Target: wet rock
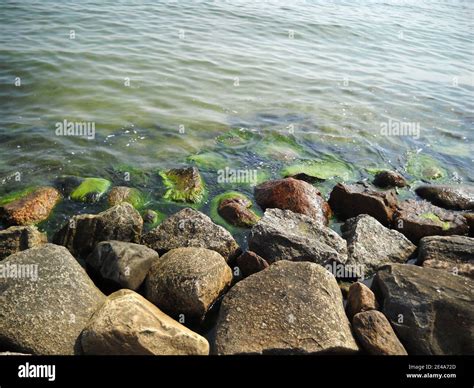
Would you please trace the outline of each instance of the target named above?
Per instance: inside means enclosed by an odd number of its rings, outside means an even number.
[[[189,167],[187,168],[179,168],[166,171],[160,172],[160,176],[163,178],[163,182],[167,190],[163,198],[176,202],[197,203],[203,201],[205,192],[204,183],[198,169],[195,167]]]
[[[168,252],[153,264],[146,280],[146,298],[163,310],[173,316],[179,317],[182,313],[185,318],[200,320],[204,317],[207,311],[226,290],[230,286],[232,279],[232,271],[222,256],[216,252],[208,249],[188,247],[173,249]]]
[[[143,221],[139,213],[128,203],[122,203],[96,215],[88,214],[77,215],[72,217],[55,235],[53,239],[54,243],[65,246],[74,256],[85,258],[92,251],[96,244],[102,241],[112,240],[139,243],[143,226]]]
[[[340,218],[344,220],[350,218],[355,217],[361,214],[367,214],[373,217],[385,226],[390,226],[392,217],[397,205],[397,198],[395,192],[391,190],[381,192],[373,190],[362,184],[356,184],[350,185],[338,183],[333,189],[330,195],[329,202],[331,208],[336,214]]]
[[[22,226],[35,224],[47,219],[53,209],[60,200],[61,198],[59,191],[51,187],[40,187],[19,198],[7,203],[4,203],[0,208],[0,221],[8,225],[17,225]]]
[[[371,355],[407,355],[407,352],[397,337],[393,329],[384,314],[378,311],[373,310],[357,313],[353,319],[353,329],[356,337],[364,349]]]
[[[352,265],[356,264],[362,268],[364,277],[367,277],[376,272],[378,268],[385,264],[394,263],[404,263],[416,251],[416,246],[409,241],[403,234],[385,227],[374,218],[368,215],[363,214],[349,220],[341,227],[342,235],[347,241],[348,254],[349,256],[347,263]]]
[[[218,212],[226,221],[235,226],[244,227],[251,227],[258,222],[259,218],[250,208],[252,205],[252,203],[244,198],[229,198],[224,200],[219,203]]]
[[[472,328],[474,320],[474,311],[472,307],[474,300],[474,282],[466,277],[453,275],[443,271],[411,265],[401,264],[391,264],[376,272],[372,288],[382,306],[382,310],[409,354],[434,355],[465,355],[474,353],[474,345]]]
[[[185,208],[166,219],[160,225],[143,236],[143,244],[155,250],[161,254],[175,248],[186,247],[197,247],[210,249],[215,251],[222,255],[227,260],[235,255],[239,248],[237,243],[229,232],[221,226],[214,224],[210,218],[202,213],[190,208]]]
[[[72,191],[70,198],[75,201],[84,202],[94,203],[99,201],[108,190],[111,186],[111,182],[105,179],[99,178],[85,178],[79,186]]]
[[[375,297],[374,293],[364,284],[360,282],[356,282],[351,285],[349,289],[347,297],[346,312],[350,322],[355,315],[361,312],[378,309],[378,304]]]
[[[78,337],[92,315],[104,301],[104,295],[99,291],[73,256],[63,247],[51,244],[44,244],[12,255],[2,261],[2,270],[8,272],[7,276],[0,276],[0,348],[37,355],[46,355],[59,354],[63,355],[80,353],[80,346]],[[11,276],[15,267],[18,271],[23,266],[21,273],[26,276]]]
[[[256,201],[260,207],[264,210],[268,208],[276,208],[284,210],[290,210],[294,212],[306,215],[323,224],[327,224],[331,211],[326,201],[322,198],[321,194],[315,187],[308,183],[303,181],[291,178],[276,180],[265,182],[255,187],[254,193]]]
[[[474,210],[474,186],[462,185],[421,185],[415,191],[420,197],[429,201],[435,205],[448,209],[463,210]]]
[[[129,290],[120,290],[110,295],[100,309],[95,313],[87,326],[82,333],[81,342],[85,354],[100,355],[207,355],[209,351],[209,345],[206,339],[188,329],[165,314],[139,294]]]
[[[143,282],[153,262],[160,257],[157,252],[143,245],[119,241],[104,241],[97,244],[91,254],[87,257],[86,262],[101,278],[108,282],[113,283],[116,287],[137,290]]]
[[[444,169],[438,161],[429,155],[418,153],[412,152],[408,154],[407,166],[406,167],[407,172],[415,178],[421,180],[429,181],[441,179],[446,178],[448,175],[447,171]]]
[[[462,215],[447,211],[441,208],[437,207],[426,201],[407,200],[400,203],[397,210],[394,215],[393,227],[404,235],[413,242],[416,243],[423,237],[435,235],[465,235],[468,231],[468,227],[465,220]]]
[[[239,256],[236,260],[237,265],[242,273],[243,277],[246,277],[263,270],[270,265],[261,257],[255,253],[251,251],[246,251]]]
[[[119,204],[123,202],[130,203],[135,209],[139,209],[143,207],[145,201],[141,193],[138,189],[124,186],[117,186],[113,187],[108,196],[108,203],[111,207]]]
[[[275,209],[267,209],[263,217],[252,229],[249,238],[249,249],[262,257],[270,263],[281,260],[302,261],[311,261],[323,265],[333,262],[344,263],[347,259],[347,251],[346,242],[334,231],[318,222],[313,218],[287,210]]]
[[[34,226],[13,226],[0,232],[0,261],[12,254],[29,249],[35,246],[43,244],[47,242],[47,238],[46,234],[41,232]]]
[[[474,238],[462,236],[432,236],[430,237],[425,237],[420,240],[418,262],[424,266],[434,268],[446,270],[456,274],[467,276],[473,278],[474,276]]]
[[[306,262],[295,263],[288,261],[281,261],[239,282],[225,295],[220,311],[217,326],[215,346],[217,354],[267,354],[354,353],[359,350],[351,332],[350,325],[344,312],[342,296],[335,278],[326,270],[317,264]]]
[[[464,217],[464,218],[469,228],[469,235],[470,237],[474,237],[474,213],[465,213],[461,215]]]
[[[386,171],[381,171],[376,174],[373,183],[376,186],[383,188],[388,188],[397,187],[401,188],[407,186],[407,182],[405,178],[399,173],[394,171],[390,171],[384,170]]]

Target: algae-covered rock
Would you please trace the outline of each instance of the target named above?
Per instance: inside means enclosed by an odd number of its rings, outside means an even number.
[[[264,134],[262,141],[256,146],[255,151],[256,154],[272,160],[287,161],[292,161],[304,157],[304,148],[299,144],[298,144],[293,135],[286,135],[272,131]]]
[[[190,155],[187,159],[188,161],[193,162],[200,168],[211,170],[216,170],[221,169],[225,167],[227,163],[226,158],[219,154],[215,152],[205,152],[193,155]]]
[[[160,224],[166,217],[166,215],[161,212],[151,209],[146,209],[142,214],[142,216],[144,223],[149,225],[152,227],[154,227]]]
[[[319,160],[311,160],[301,161],[292,165],[283,168],[281,172],[284,177],[296,177],[294,178],[307,177],[317,180],[324,180],[336,178],[339,178],[345,181],[354,180],[355,178],[355,173],[350,165],[343,161],[333,157],[330,157]]]
[[[99,201],[102,196],[107,192],[111,185],[111,182],[105,179],[101,178],[86,178],[78,187],[74,189],[70,195],[71,199],[76,201],[85,202],[91,202],[93,203]]]
[[[260,218],[252,209],[252,202],[248,197],[241,193],[235,191],[231,191],[219,195],[213,198],[211,202],[211,219],[218,224],[227,227],[230,225],[240,227],[252,227]]]
[[[55,179],[53,184],[62,194],[65,197],[69,197],[72,192],[84,181],[84,178],[76,176],[68,175],[63,175],[65,176],[60,176]]]
[[[140,209],[144,206],[146,201],[144,195],[138,189],[124,186],[117,186],[113,187],[108,196],[108,201],[110,208],[123,202],[129,203],[136,209]]]
[[[186,168],[178,168],[160,172],[159,175],[163,178],[163,182],[167,189],[164,195],[164,198],[175,202],[198,203],[204,199],[205,191],[204,182],[197,168],[195,167],[190,167]]]
[[[437,180],[446,178],[448,175],[447,171],[443,168],[437,160],[430,156],[425,154],[415,153],[409,153],[406,168],[407,172],[415,178],[422,180]]]

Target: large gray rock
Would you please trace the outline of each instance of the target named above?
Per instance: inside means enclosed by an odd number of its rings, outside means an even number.
[[[263,271],[254,274],[239,282],[225,295],[218,318],[216,337],[216,353],[221,354],[267,354],[354,353],[358,351],[358,347],[352,335],[350,325],[344,311],[342,295],[335,279],[329,272],[319,265],[307,262],[279,261]]]
[[[453,273],[474,278],[474,238],[463,236],[432,236],[425,237],[420,240],[418,259],[418,263],[426,267],[448,270]]]
[[[87,326],[82,333],[81,342],[85,354],[100,355],[207,355],[209,351],[209,345],[206,339],[188,329],[165,314],[139,294],[129,290],[120,290],[110,295],[100,309],[95,313]]]
[[[178,317],[183,314],[185,319],[199,320],[203,318],[208,310],[230,285],[232,280],[232,271],[222,256],[216,252],[208,249],[187,247],[170,250],[152,265],[146,280],[146,297],[158,307],[173,316]]]
[[[249,238],[249,249],[261,256],[270,263],[281,260],[302,261],[309,261],[324,265],[333,262],[345,263],[347,251],[346,242],[337,233],[310,217],[287,210],[273,209],[267,209],[262,218],[252,229]]]
[[[364,349],[371,355],[407,355],[407,352],[397,337],[394,331],[384,314],[375,310],[371,310],[356,314],[353,319],[353,325],[354,333]]]
[[[0,276],[0,348],[38,355],[48,355],[57,354],[64,355],[80,353],[79,335],[92,315],[104,301],[104,295],[99,291],[73,256],[63,247],[51,244],[45,244],[15,254],[10,256],[0,264],[4,276]],[[12,277],[14,268],[25,275],[29,269],[30,277]]]
[[[65,246],[74,256],[85,258],[93,249],[98,242],[110,240],[116,240],[136,243],[140,242],[143,225],[143,221],[138,211],[134,209],[132,205],[124,202],[96,215],[86,214],[74,216],[57,232],[53,239],[54,243]]]
[[[472,308],[474,300],[474,282],[468,278],[447,273],[439,270],[404,264],[393,264],[385,267],[377,272],[372,287],[382,306],[383,312],[389,320],[398,337],[405,347],[409,354],[432,355],[449,355],[474,354],[474,309]]]
[[[143,236],[142,243],[162,254],[172,249],[184,247],[191,247],[204,248],[216,251],[220,254],[227,260],[235,255],[239,249],[238,245],[230,233],[222,227],[213,223],[209,217],[200,212],[190,208],[185,208],[163,221],[160,225]]]
[[[418,195],[438,206],[449,209],[464,210],[474,210],[474,186],[464,185],[422,185],[415,190]]]
[[[113,241],[105,241],[98,243],[91,254],[87,257],[86,262],[96,273],[100,274],[101,278],[112,283],[118,287],[136,290],[141,286],[153,262],[160,257],[156,251],[145,246],[133,243],[111,240]]]
[[[47,242],[47,238],[46,234],[41,232],[34,226],[13,226],[0,232],[0,261],[12,254],[43,244]]]
[[[342,235],[347,241],[348,253],[349,256],[347,264],[354,265],[364,269],[363,277],[368,277],[378,270],[378,268],[385,264],[396,263],[404,263],[416,251],[416,246],[407,239],[403,234],[385,227],[374,218],[368,215],[361,215],[350,219],[341,227]]]

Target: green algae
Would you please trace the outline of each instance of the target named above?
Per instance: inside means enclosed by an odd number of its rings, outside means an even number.
[[[82,202],[90,202],[92,203],[96,202],[107,192],[111,185],[111,182],[105,179],[101,178],[85,178],[83,182],[72,192],[70,196],[72,200]]]
[[[159,174],[162,177],[164,185],[167,189],[163,197],[164,199],[175,202],[193,203],[196,204],[202,202],[205,197],[205,187],[204,182],[200,174],[198,169],[194,167],[182,169],[173,169],[166,171],[160,171]]]
[[[428,219],[438,224],[442,227],[443,230],[449,230],[450,226],[450,222],[446,221],[442,221],[436,214],[429,212],[428,212],[420,215],[421,218]]]

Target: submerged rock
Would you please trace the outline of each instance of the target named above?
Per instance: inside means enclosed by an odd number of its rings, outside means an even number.
[[[364,284],[360,282],[354,282],[349,288],[347,297],[346,312],[350,322],[355,315],[361,312],[378,309],[378,304],[375,297],[374,293]]]
[[[79,186],[72,191],[70,198],[75,201],[84,202],[89,202],[91,203],[98,202],[111,186],[111,182],[105,179],[99,178],[85,178]]]
[[[195,167],[189,167],[187,168],[178,168],[160,172],[160,176],[163,178],[163,182],[167,190],[163,197],[166,199],[176,202],[197,203],[201,202],[204,198],[205,191],[204,184],[198,169]]]
[[[0,232],[0,261],[12,254],[29,249],[47,242],[47,238],[46,234],[41,232],[34,226],[13,226]]]
[[[356,337],[364,349],[371,355],[407,355],[407,352],[397,337],[389,322],[383,313],[374,310],[357,313],[353,319],[353,327]]]
[[[209,351],[209,345],[206,339],[188,329],[165,314],[155,306],[140,295],[130,290],[120,290],[110,295],[102,306],[93,316],[81,336],[81,343],[85,354],[90,355],[207,355]]]
[[[342,236],[347,240],[348,258],[347,264],[356,264],[364,269],[364,277],[368,277],[375,272],[383,265],[391,263],[405,263],[416,250],[416,246],[409,241],[402,233],[386,228],[374,218],[368,215],[364,214],[348,220],[341,228]]]
[[[444,269],[452,273],[466,276],[474,278],[474,238],[462,236],[433,236],[429,237],[425,237],[420,240],[418,260],[418,263],[431,268]]]
[[[190,208],[185,208],[166,219],[160,225],[143,236],[142,243],[162,254],[174,248],[189,247],[198,247],[210,249],[219,253],[227,260],[235,255],[239,249],[238,245],[230,233],[222,227],[213,223],[209,217],[200,212]]]
[[[132,205],[124,202],[96,215],[88,214],[77,215],[72,217],[55,235],[53,240],[56,244],[65,246],[74,256],[85,258],[92,251],[96,244],[102,241],[112,240],[139,243],[143,226],[143,221],[138,211],[134,209]]]
[[[108,196],[108,203],[110,207],[112,207],[121,203],[124,202],[130,203],[135,209],[139,209],[143,207],[145,203],[144,198],[142,194],[138,189],[124,186],[117,186],[113,187]]]
[[[468,231],[468,227],[465,220],[461,215],[447,211],[441,208],[437,207],[426,201],[405,200],[399,204],[397,210],[394,214],[393,227],[404,235],[413,242],[416,243],[423,237],[435,235],[465,235]]]
[[[333,230],[319,223],[310,217],[287,210],[275,209],[268,209],[262,218],[252,229],[249,238],[249,249],[261,256],[270,263],[281,260],[302,261],[309,261],[324,265],[334,262],[344,263],[347,259],[347,251],[346,242]]]
[[[337,216],[343,220],[357,216],[361,214],[367,214],[373,217],[385,226],[390,226],[397,203],[397,198],[394,190],[382,191],[373,190],[362,184],[354,184],[350,185],[338,183],[333,189],[330,195],[329,204]]]
[[[373,181],[373,185],[383,188],[388,188],[397,187],[401,188],[407,186],[407,182],[405,178],[399,173],[394,171],[389,171],[385,170],[377,173]]]
[[[474,312],[472,308],[474,300],[474,282],[466,277],[453,275],[443,271],[411,265],[401,264],[393,264],[385,267],[377,272],[372,287],[382,306],[383,312],[389,320],[397,335],[410,355],[463,355],[474,354],[474,345],[472,328],[474,320]]]
[[[55,188],[49,187],[41,187],[37,189],[27,190],[17,194],[19,195],[14,194],[2,199],[0,209],[0,221],[10,226],[15,225],[22,226],[36,224],[47,219],[55,206],[61,199],[61,194]]]
[[[421,185],[415,191],[420,197],[429,201],[438,206],[449,209],[462,210],[474,210],[474,186],[462,185]]]
[[[181,315],[187,318],[199,320],[203,319],[208,310],[225,291],[230,286],[232,279],[232,271],[222,256],[216,252],[208,249],[187,247],[172,249],[153,264],[146,280],[146,298],[166,312],[177,317]]]
[[[269,265],[266,260],[261,257],[255,253],[251,251],[246,251],[236,258],[236,263],[242,273],[242,277],[246,277],[263,270],[269,267]]]
[[[242,227],[251,227],[258,222],[259,218],[251,209],[252,203],[246,196],[236,193],[227,193],[226,195],[221,197],[218,203],[218,212],[221,217],[232,225]]]
[[[44,244],[15,254],[2,261],[3,268],[10,267],[9,271],[22,266],[28,269],[30,277],[12,276],[0,277],[0,288],[2,292],[0,296],[0,347],[14,351],[29,353],[36,355],[66,355],[80,353],[79,335],[93,314],[104,301],[104,295],[99,291],[73,256],[63,247],[51,244]]]
[[[276,180],[265,182],[255,187],[254,193],[256,201],[260,207],[264,210],[268,208],[276,208],[284,210],[290,210],[294,212],[306,215],[313,218],[318,222],[326,225],[331,214],[331,211],[326,201],[322,198],[321,194],[315,187],[308,183],[303,181],[291,178]]]
[[[104,241],[97,244],[91,254],[87,257],[86,262],[96,273],[100,274],[101,278],[108,282],[113,283],[116,287],[137,290],[143,282],[154,261],[160,257],[157,252],[145,246],[133,243],[118,241]]]
[[[189,156],[187,160],[195,163],[200,168],[211,170],[217,170],[225,168],[227,164],[227,159],[223,156],[216,152],[205,152]]]
[[[320,160],[303,161],[286,167],[281,172],[284,177],[292,177],[304,180],[324,180],[336,178],[340,178],[346,181],[355,179],[355,175],[350,165],[343,161],[333,157]]]
[[[217,354],[288,354],[333,353],[347,354],[358,352],[358,347],[352,335],[350,325],[344,312],[342,296],[336,281],[332,275],[321,266],[306,262],[296,263],[288,261],[281,261],[272,265],[267,269],[238,282],[225,296],[220,311],[217,326],[215,345]]]
[[[54,181],[54,185],[61,193],[64,197],[69,197],[72,192],[86,179],[81,177],[75,176],[58,176]]]
[[[407,172],[415,178],[421,180],[436,180],[446,178],[448,174],[444,168],[440,164],[437,160],[430,156],[425,154],[415,153],[411,152],[408,156],[406,168]]]

